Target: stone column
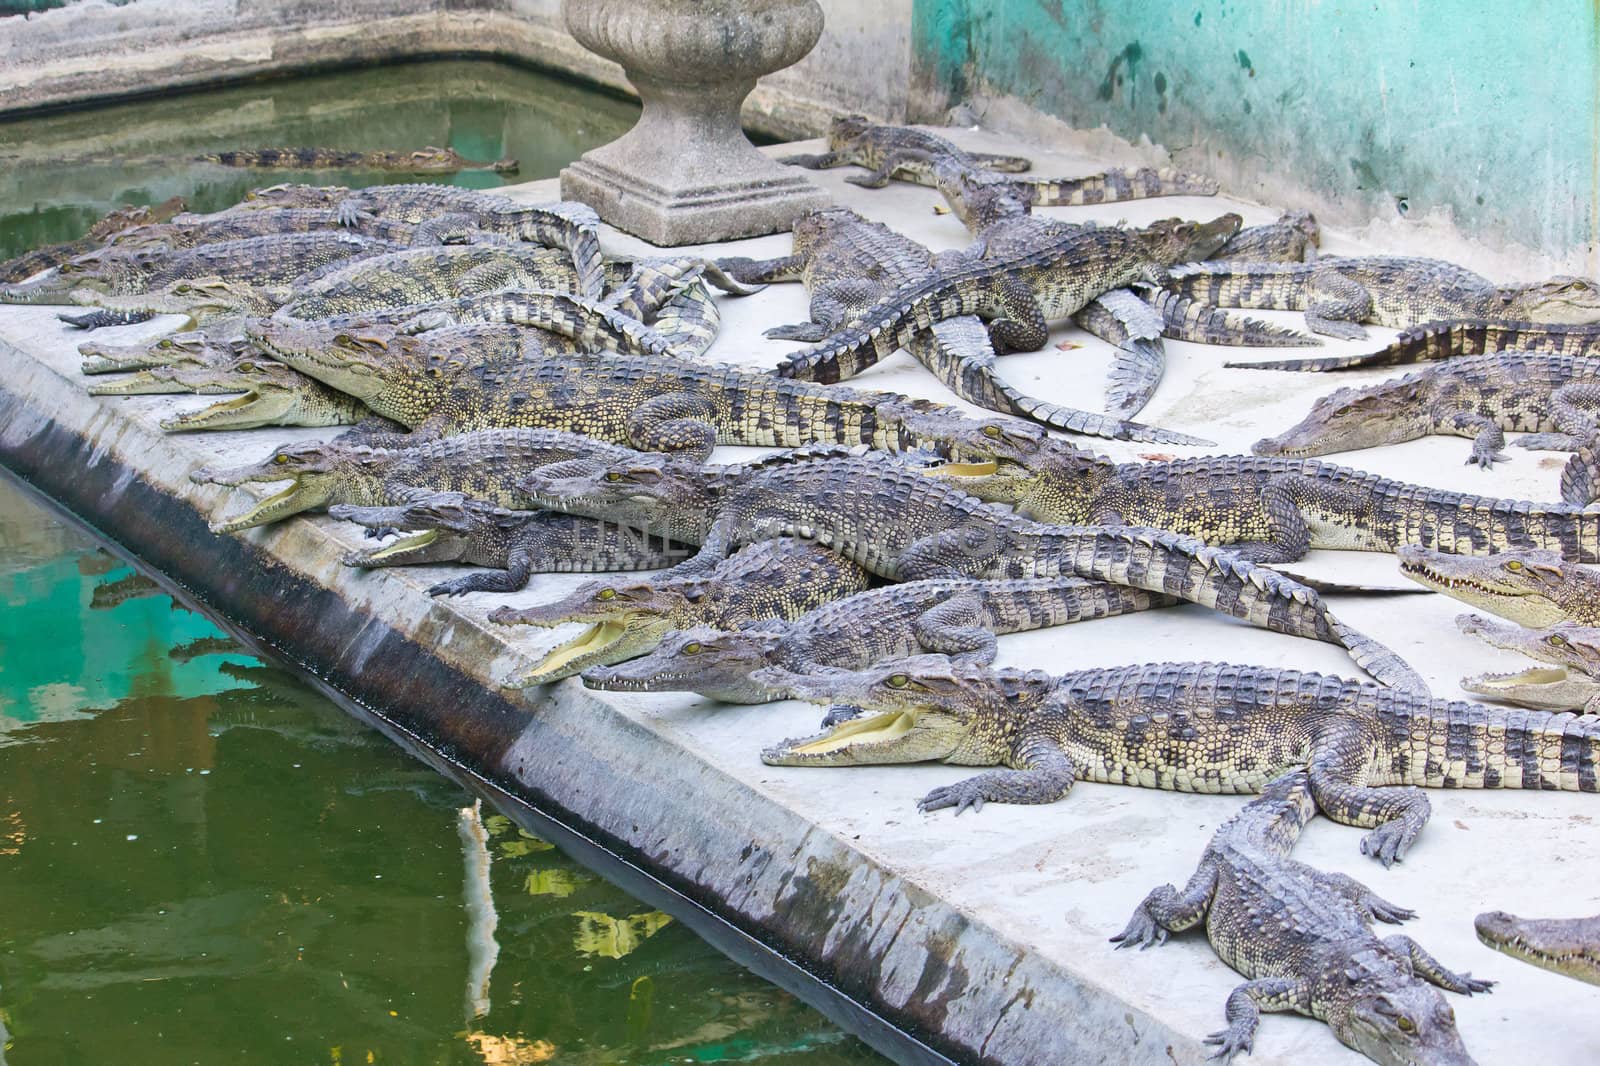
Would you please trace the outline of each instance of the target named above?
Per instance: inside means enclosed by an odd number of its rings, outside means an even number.
[[[639,123],[619,139],[585,154],[561,173],[562,197],[587,202],[608,222],[658,245],[669,246],[733,239],[787,230],[798,215],[824,205],[828,198],[795,168],[779,165],[754,149],[738,123],[741,105],[759,77],[798,62],[815,45],[823,27],[823,14],[816,0],[562,0],[563,17],[570,32],[586,48],[619,63],[644,103]]]

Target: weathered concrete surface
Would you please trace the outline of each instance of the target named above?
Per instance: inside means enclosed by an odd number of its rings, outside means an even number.
[[[816,770],[762,767],[758,750],[815,726],[816,709],[796,704],[726,709],[692,697],[591,695],[570,681],[537,692],[519,714],[507,710],[494,686],[566,634],[499,630],[483,620],[495,605],[550,600],[579,579],[547,577],[519,595],[478,594],[450,604],[428,602],[420,591],[446,569],[347,572],[335,560],[360,534],[316,516],[226,539],[204,533],[203,516],[245,506],[222,489],[189,485],[185,474],[202,463],[256,459],[277,443],[317,432],[281,430],[171,438],[155,430],[156,418],[206,402],[200,398],[93,399],[82,394],[71,335],[43,309],[0,308],[0,457],[94,520],[312,668],[356,692],[449,757],[482,759],[484,779],[525,792],[768,944],[959,1057],[1015,1062],[1200,1063],[1236,977],[1194,936],[1146,953],[1113,952],[1108,942],[1151,886],[1187,878],[1209,835],[1242,801],[1087,784],[1048,808],[988,806],[978,815],[917,814],[916,798],[971,771],[941,766]],[[1492,996],[1452,1000],[1465,1041],[1481,1062],[1584,1063],[1600,1059],[1590,989],[1498,956],[1476,943],[1470,919],[1484,908],[1568,916],[1600,910],[1594,855],[1600,796],[1545,793],[1432,791],[1433,819],[1405,865],[1386,872],[1357,853],[1358,831],[1318,820],[1296,857],[1359,877],[1393,900],[1423,911],[1410,931],[1447,964],[1502,981]],[[1164,658],[1210,658],[1353,673],[1338,648],[1259,631],[1190,607],[1001,639],[1001,664],[1062,669]],[[1147,420],[1218,439],[1229,452],[1290,424],[1326,389],[1383,375],[1301,376],[1221,369],[1238,351],[1167,342],[1171,365]],[[1456,633],[1454,601],[1429,594],[1401,599],[1336,598],[1337,612],[1407,656],[1441,695],[1460,696],[1458,677],[1516,661]],[[1351,464],[1424,483],[1529,498],[1551,498],[1562,458],[1519,450],[1492,474],[1463,466],[1466,440],[1437,438],[1340,457]],[[1003,360],[1010,380],[1047,398],[1080,404],[1099,393],[1109,354],[1100,342],[1064,327],[1044,351]],[[961,246],[966,235],[926,188],[856,189],[833,171],[813,176],[839,200],[938,248]],[[761,339],[760,327],[805,317],[799,286],[775,286],[752,298],[723,300],[724,331],[711,357],[769,367],[793,345]],[[1263,1019],[1252,1063],[1361,1063],[1315,1021],[1273,1014]],[[1238,210],[1254,223],[1276,212],[1236,201],[1184,198],[1050,213],[1136,221]],[[1320,551],[1299,568],[1322,577],[1399,580],[1389,556]],[[949,400],[914,362],[897,354],[858,382]],[[965,143],[1034,155],[1043,171],[1086,173],[1097,161],[957,134]],[[768,237],[725,246],[727,254],[770,256],[787,250],[787,238]],[[529,201],[551,197],[550,182],[517,188]],[[1151,445],[1106,446],[1121,457],[1155,452]],[[160,330],[160,321],[119,331],[128,340]],[[621,251],[638,243],[609,233],[606,246]],[[1334,251],[1361,247],[1333,236]]]

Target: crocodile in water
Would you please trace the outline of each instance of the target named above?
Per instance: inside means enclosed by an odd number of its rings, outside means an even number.
[[[350,151],[320,147],[273,147],[231,150],[205,154],[195,157],[196,161],[215,163],[223,166],[243,168],[387,170],[416,173],[451,173],[463,170],[487,170],[499,173],[515,173],[519,170],[518,160],[507,158],[484,162],[465,159],[452,148],[428,146],[415,150]]]

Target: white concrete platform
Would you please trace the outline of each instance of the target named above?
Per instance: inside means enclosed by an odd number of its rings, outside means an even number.
[[[917,797],[973,771],[952,766],[780,770],[760,764],[761,748],[814,727],[818,710],[800,703],[729,709],[691,696],[590,694],[573,680],[532,693],[499,769],[632,851],[634,859],[952,1057],[999,1062],[1202,1062],[1204,1035],[1222,1027],[1224,998],[1239,981],[1195,934],[1148,952],[1115,952],[1107,941],[1153,885],[1186,879],[1210,834],[1242,801],[1086,784],[1050,807],[987,806],[978,815],[917,814]],[[1319,820],[1307,832],[1296,857],[1359,877],[1388,898],[1422,912],[1407,930],[1447,965],[1501,981],[1491,996],[1452,999],[1465,1042],[1481,1062],[1600,1062],[1595,990],[1517,963],[1477,944],[1471,918],[1490,907],[1541,917],[1600,912],[1600,796],[1517,792],[1432,792],[1433,819],[1404,865],[1386,871],[1358,854],[1359,831]],[[258,459],[279,443],[335,431],[275,430],[165,437],[156,420],[210,402],[202,397],[88,398],[76,372],[79,334],[56,323],[49,308],[0,308],[0,458],[10,463],[63,430],[84,439],[87,462],[119,464],[174,503],[206,514],[243,508],[234,491],[189,484],[191,468]],[[582,578],[540,577],[526,592],[431,603],[422,593],[446,568],[349,572],[336,561],[361,531],[315,516],[245,533],[242,544],[304,586],[332,589],[356,616],[420,642],[452,668],[481,681],[487,693],[570,633],[495,628],[483,620],[491,608],[558,597]],[[1121,457],[1238,452],[1297,421],[1316,397],[1338,386],[1380,380],[1387,374],[1294,375],[1221,368],[1226,359],[1287,357],[1291,351],[1223,349],[1168,341],[1168,376],[1140,420],[1218,441],[1216,450],[1102,442],[1101,451]],[[1340,648],[1273,634],[1188,606],[1001,639],[1000,664],[1060,670],[1162,659],[1218,659],[1360,675]],[[1462,606],[1439,595],[1332,599],[1338,615],[1406,656],[1441,696],[1458,697],[1463,673],[1512,668],[1519,660],[1458,634],[1451,620]],[[1529,499],[1553,499],[1564,456],[1511,449],[1512,460],[1491,473],[1465,466],[1467,439],[1435,438],[1330,459],[1426,485]],[[1063,326],[1045,350],[1001,361],[1011,382],[1046,399],[1092,408],[1101,398],[1110,349],[1090,336]],[[841,202],[938,249],[962,246],[967,235],[953,216],[934,214],[937,192],[903,184],[875,192],[846,184],[839,170],[811,175]],[[708,357],[768,368],[795,345],[762,339],[761,328],[806,318],[806,295],[797,284],[722,302],[723,332]],[[1364,1062],[1312,1019],[1265,1016],[1250,1062],[1268,1064]],[[1276,217],[1277,210],[1220,197],[1161,199],[1047,213],[1132,222],[1239,211],[1250,225]],[[1402,583],[1390,556],[1319,552],[1294,569],[1326,578]],[[959,403],[903,353],[853,382]],[[957,132],[971,147],[1031,154],[1039,174],[1088,173],[1108,163]],[[355,630],[340,648],[298,648],[312,663],[325,650],[356,678],[377,644]],[[787,236],[717,245],[716,254],[784,255]],[[1374,327],[1370,344],[1328,344],[1321,352],[1369,351],[1394,334]],[[161,321],[102,334],[127,341],[161,332]],[[528,201],[554,198],[553,181],[511,190]],[[1424,251],[1355,245],[1333,234],[1325,251]],[[92,519],[121,540],[114,504]],[[469,715],[472,707],[416,707],[414,714]],[[634,252],[635,240],[608,232],[608,250]],[[188,564],[204,580],[205,545]],[[770,151],[816,151],[813,141]],[[42,471],[40,485],[72,473]]]

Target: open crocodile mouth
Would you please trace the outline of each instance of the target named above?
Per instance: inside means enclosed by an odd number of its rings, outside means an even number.
[[[580,636],[553,649],[529,672],[516,682],[517,687],[528,687],[569,676],[587,666],[597,663],[629,633],[630,627],[626,621],[607,621],[590,625]]]
[[[1528,938],[1538,933],[1508,915],[1479,915],[1475,928],[1480,941],[1490,948],[1533,965],[1593,984],[1600,984],[1600,960],[1595,949],[1579,944],[1536,944]]]
[[[1000,473],[1000,461],[991,459],[986,461],[972,462],[948,462],[930,468],[929,472],[937,475],[953,477],[990,477]]]
[[[269,522],[286,515],[296,513],[298,509],[292,505],[301,491],[300,482],[294,481],[286,488],[260,501],[256,505],[237,517],[212,526],[212,531],[219,533],[232,532]]]
[[[1453,592],[1459,590],[1478,594],[1485,597],[1516,598],[1527,596],[1528,592],[1503,586],[1493,586],[1471,578],[1450,576],[1420,561],[1403,559],[1399,567],[1402,574],[1422,584]]]
[[[220,421],[227,425],[231,416],[244,414],[252,418],[256,417],[251,411],[264,400],[262,395],[255,391],[247,391],[242,395],[218,402],[199,411],[164,420],[159,424],[168,431],[208,427]]]
[[[425,530],[407,536],[398,538],[391,543],[366,554],[364,558],[371,561],[386,560],[422,549],[434,543],[438,538],[439,530]]]
[[[897,710],[857,718],[844,722],[810,738],[787,741],[763,753],[763,761],[773,765],[797,765],[843,751],[852,751],[893,742],[909,733],[916,723],[916,714],[911,711]]]

